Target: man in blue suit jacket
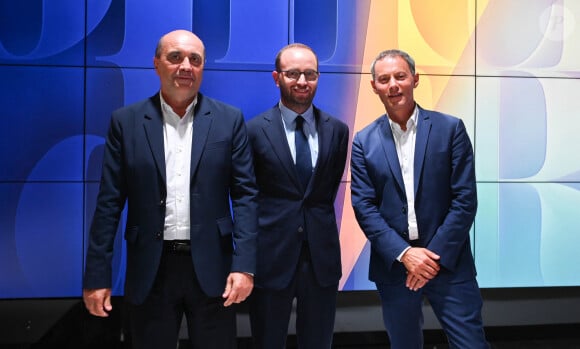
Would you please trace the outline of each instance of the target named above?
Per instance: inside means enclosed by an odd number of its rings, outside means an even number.
[[[476,278],[476,273],[470,245],[469,230],[473,223],[477,207],[476,184],[472,146],[463,123],[460,119],[440,113],[423,109],[414,102],[413,91],[419,80],[413,59],[406,53],[398,50],[387,50],[378,55],[371,67],[373,89],[385,106],[386,113],[355,135],[352,148],[352,202],[358,222],[371,244],[369,278],[376,283],[382,303],[384,323],[391,342],[391,347],[404,349],[423,348],[422,325],[422,297],[426,296],[442,326],[452,348],[487,348],[481,317],[482,300]]]
[[[258,261],[254,292],[250,298],[250,314],[252,333],[257,348],[268,349],[285,348],[288,327],[293,300],[297,300],[297,321],[296,325],[298,348],[322,349],[331,347],[334,325],[337,290],[341,272],[340,245],[334,203],[345,166],[349,134],[347,125],[313,106],[312,102],[316,91],[319,76],[317,57],[310,47],[302,44],[290,44],[280,50],[276,58],[276,70],[271,73],[275,83],[280,89],[281,98],[279,104],[248,121],[248,132],[253,151],[254,163],[259,190],[258,207],[259,226],[258,239]],[[308,144],[307,155],[300,151],[299,137],[303,137]],[[305,175],[300,175],[302,154],[307,157]],[[300,117],[304,119],[302,127],[295,128]]]
[[[175,348],[182,317],[186,316],[192,348],[234,348],[236,344],[235,312],[231,304],[243,302],[253,288],[253,275],[256,271],[257,192],[251,154],[243,116],[239,110],[199,93],[205,58],[205,47],[199,38],[189,31],[179,30],[168,33],[160,39],[154,58],[154,65],[161,82],[160,94],[113,112],[105,147],[101,184],[91,230],[86,262],[83,296],[87,308],[93,315],[105,317],[111,309],[111,262],[115,235],[123,207],[127,203],[127,221],[124,234],[127,244],[127,262],[125,297],[128,308],[131,340],[135,348]]]

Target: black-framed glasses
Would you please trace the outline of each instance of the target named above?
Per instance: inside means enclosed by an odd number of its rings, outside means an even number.
[[[317,80],[319,76],[319,72],[311,69],[308,69],[304,71],[301,71],[296,69],[293,69],[289,70],[283,70],[278,72],[283,73],[290,79],[298,81],[303,73],[305,80],[309,81],[313,81]]]

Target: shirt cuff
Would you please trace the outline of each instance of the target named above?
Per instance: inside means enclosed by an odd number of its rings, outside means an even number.
[[[401,260],[402,256],[406,253],[405,252],[411,248],[411,246],[406,247],[399,255],[398,255],[396,259],[397,259],[397,261],[401,262]]]

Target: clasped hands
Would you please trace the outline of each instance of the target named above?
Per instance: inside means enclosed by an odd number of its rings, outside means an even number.
[[[439,261],[440,256],[425,248],[416,247],[412,247],[406,251],[401,258],[401,261],[404,265],[407,271],[406,287],[413,291],[417,291],[424,286],[437,275],[440,269]]]

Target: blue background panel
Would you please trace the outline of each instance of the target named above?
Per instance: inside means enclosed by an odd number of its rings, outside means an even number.
[[[84,60],[85,18],[85,1],[71,0],[48,1],[44,0],[33,0],[29,1],[0,1],[0,64],[54,65],[83,66]]]
[[[82,165],[82,143],[84,116],[84,80],[84,69],[78,68],[20,66],[0,66],[0,103],[5,109],[2,115],[4,126],[0,130],[0,181],[51,180],[83,180]]]
[[[575,183],[481,183],[478,186],[479,208],[475,224],[475,253],[478,278],[481,287],[526,287],[571,286],[580,284],[580,264],[576,262],[577,248],[580,243],[580,237],[577,233],[577,228],[580,224],[577,209],[580,205],[580,185]]]
[[[3,215],[0,219],[2,230],[0,237],[0,269],[2,277],[0,284],[0,298],[63,297],[80,297],[83,254],[83,183],[49,183],[0,184],[0,192],[3,198],[10,198],[5,204],[10,216]]]

